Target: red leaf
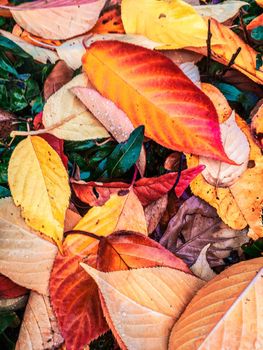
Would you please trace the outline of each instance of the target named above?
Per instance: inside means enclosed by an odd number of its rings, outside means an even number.
[[[82,181],[76,182],[71,183],[77,197],[83,202],[93,206],[103,205],[109,198],[112,193],[117,193],[121,190],[129,188],[129,184],[122,182],[103,183],[97,182],[90,182],[86,183]],[[137,196],[144,207],[157,200],[170,191],[173,187],[177,179],[178,173],[176,172],[172,172],[161,176],[150,178],[143,178],[137,181],[134,186],[134,191]],[[193,179],[204,170],[204,166],[200,165],[191,169],[183,170],[180,176],[179,181],[175,189],[176,195],[180,197]]]
[[[3,275],[0,275],[0,298],[9,299],[16,298],[24,295],[27,293],[27,289],[18,285],[12,281],[8,278]]]

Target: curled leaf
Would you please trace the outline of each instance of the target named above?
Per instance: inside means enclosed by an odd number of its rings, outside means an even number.
[[[207,260],[207,256],[206,255],[208,250],[210,246],[210,244],[207,244],[201,251],[195,263],[191,266],[191,270],[196,276],[205,281],[208,281],[215,277],[216,275],[212,269],[211,268]]]

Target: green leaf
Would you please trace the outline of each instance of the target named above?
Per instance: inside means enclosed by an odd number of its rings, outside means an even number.
[[[143,142],[144,136],[144,126],[140,126],[134,130],[127,141],[119,144],[115,147],[114,151],[110,155],[110,156],[105,159],[100,163],[98,168],[99,172],[102,170],[104,171],[97,177],[104,178],[115,178],[119,177],[123,175],[135,164],[139,157],[141,150]]]
[[[9,190],[7,188],[0,185],[0,198],[3,198],[11,196],[11,194]]]
[[[258,26],[258,27],[253,29],[251,33],[251,36],[254,40],[261,41],[263,40],[263,26]]]
[[[15,43],[11,40],[3,36],[0,36],[0,47],[8,51],[10,51],[14,54],[20,57],[27,58],[31,57],[31,56]]]
[[[242,248],[247,256],[250,258],[253,258],[262,257],[263,253],[263,238],[261,238],[251,244],[246,244],[242,246]]]
[[[256,69],[259,70],[262,66],[263,65],[262,54],[260,53],[258,53],[256,57]]]
[[[14,75],[14,76],[18,77],[18,73],[14,67],[12,65],[10,61],[6,56],[4,53],[5,52],[0,51],[0,68],[5,71],[9,73]]]
[[[16,327],[18,326],[20,322],[18,317],[17,316],[15,312],[1,312],[0,315],[0,334],[1,334],[9,327]]]

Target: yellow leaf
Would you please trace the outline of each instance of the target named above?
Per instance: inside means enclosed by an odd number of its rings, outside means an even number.
[[[250,146],[250,151],[248,167],[238,180],[232,185],[226,188],[216,187],[208,183],[204,178],[202,174],[198,175],[191,183],[192,192],[216,208],[218,214],[225,223],[234,229],[240,230],[244,228],[249,224],[250,230],[248,234],[251,238],[256,239],[263,236],[263,229],[261,219],[261,215],[263,199],[263,179],[262,175],[263,169],[263,159],[260,148],[256,145],[251,135],[248,125],[241,118],[236,115],[236,123],[246,136]],[[198,166],[199,162],[199,157],[191,155],[187,155],[187,161],[188,167]]]
[[[109,137],[109,134],[99,121],[89,112],[85,106],[70,90],[72,87],[90,87],[87,76],[85,74],[81,74],[72,79],[69,83],[66,84],[54,94],[50,97],[44,107],[43,114],[43,123],[45,127],[50,129],[53,125],[55,127],[47,132],[54,135],[59,138],[66,140],[80,141],[90,139],[102,138]]]
[[[167,350],[168,336],[175,321],[182,312],[195,293],[204,283],[204,282],[194,276],[175,269],[164,267],[136,269],[106,273],[97,270],[85,264],[81,263],[81,265],[92,277],[97,283],[103,297],[103,305],[104,314],[109,324],[122,349],[143,350]]]
[[[57,251],[57,248],[54,244],[47,241],[38,236],[37,233],[28,227],[21,216],[20,209],[16,207],[11,198],[5,198],[0,200],[0,273],[8,277],[16,283],[24,287],[45,295],[49,294],[48,286],[50,274]]]
[[[206,46],[208,28],[205,22],[192,6],[181,0],[143,0],[137,1],[135,7],[134,0],[122,0],[122,20],[126,33],[131,34],[138,34],[143,35],[152,40],[161,44],[157,49],[176,49],[191,46],[195,47]],[[213,44],[217,44],[220,42],[211,40]]]
[[[68,175],[59,156],[54,150],[43,138],[34,136],[33,138],[29,136],[18,144],[11,157],[8,170],[8,179],[11,191],[14,201],[17,206],[21,206],[22,214],[27,224],[34,229],[39,231],[50,237],[60,246],[63,236],[64,222],[66,210],[69,204],[70,192],[70,188],[68,182]]]
[[[256,0],[256,2],[259,6],[263,7],[263,0]]]
[[[263,314],[263,283],[262,279],[263,267],[263,258],[259,258],[233,265],[209,282],[197,292],[197,294],[191,301],[182,315],[173,328],[169,342],[169,350],[206,350],[211,349],[216,350],[229,349],[250,350],[263,349],[263,338],[262,334]]]
[[[132,189],[127,193],[121,193],[121,191],[117,194],[112,195],[108,201],[102,206],[94,207],[88,211],[88,212],[80,221],[74,229],[77,230],[83,230],[102,236],[107,236],[115,231],[124,230],[128,230],[138,232],[147,235],[147,225],[142,205]]]

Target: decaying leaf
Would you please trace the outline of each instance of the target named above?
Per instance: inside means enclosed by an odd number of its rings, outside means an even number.
[[[64,223],[66,210],[69,204],[70,190],[68,182],[68,175],[59,155],[49,145],[43,138],[35,136],[29,136],[18,144],[11,156],[8,169],[8,179],[13,199],[16,205],[21,207],[21,212],[28,226],[43,233],[54,240],[60,247],[63,235]]]
[[[164,0],[158,1],[154,1],[142,0],[134,6],[133,0],[123,0],[121,5],[122,13],[122,20],[126,33],[131,34],[137,34],[144,35],[152,40],[160,43],[160,49],[176,49],[191,46],[205,46],[207,37],[207,26],[205,22],[192,6],[181,0],[168,1]]]
[[[34,349],[37,350],[52,350],[56,348],[64,342],[64,340],[60,334],[55,316],[53,313],[50,303],[49,298],[35,292],[31,292],[27,306],[25,312],[20,330],[19,336],[16,345],[16,350]]]
[[[238,180],[234,184],[227,188],[214,187],[207,182],[202,175],[199,175],[192,181],[191,186],[192,192],[216,208],[218,214],[227,225],[234,229],[239,230],[243,229],[249,224],[250,230],[248,234],[251,238],[256,239],[263,236],[263,228],[261,220],[263,197],[263,193],[261,189],[263,185],[262,169],[263,165],[263,160],[260,148],[254,142],[247,124],[241,118],[236,115],[236,121],[238,126],[247,137],[250,147],[250,151],[248,167]],[[197,166],[200,163],[198,157],[190,155],[187,161],[189,167]]]
[[[63,86],[71,80],[73,76],[73,70],[67,66],[67,64],[63,61],[59,61],[55,66],[45,81],[44,86],[44,96],[45,100],[46,100]]]
[[[221,142],[217,115],[214,107],[210,100],[182,73],[180,69],[167,58],[160,54],[138,46],[112,41],[105,41],[92,44],[83,57],[83,66],[91,82],[103,96],[108,98],[127,114],[134,126],[145,125],[145,135],[149,137],[165,147],[186,152],[205,155],[231,163],[224,151]],[[150,63],[146,71],[145,64]],[[143,79],[139,78],[142,71]],[[103,76],[103,81],[99,78]],[[191,139],[187,136],[191,134]]]
[[[54,64],[59,58],[57,54],[53,51],[49,49],[42,48],[31,44],[20,38],[2,29],[0,29],[0,34],[5,37],[13,41],[14,42],[37,61],[43,63],[45,63],[50,62]]]
[[[80,0],[77,2],[73,0],[37,0],[32,3],[28,2],[14,7],[12,6],[0,6],[2,8],[8,8],[11,12],[16,22],[22,27],[35,35],[49,39],[65,39],[85,33],[94,26],[99,16],[100,12],[105,4],[106,0]]]
[[[48,284],[50,273],[57,251],[57,249],[55,245],[41,238],[32,230],[27,226],[21,216],[20,211],[14,204],[11,198],[0,199],[0,272],[18,284],[32,290],[36,291],[41,294],[48,295]]]
[[[121,17],[121,12],[119,7],[113,5],[117,5],[115,4],[109,4],[109,6],[108,7],[106,2],[106,6],[109,8],[104,8],[103,13],[99,18],[96,24],[92,29],[91,32],[94,33],[98,34],[115,33],[124,34],[125,32],[122,22]]]
[[[186,309],[174,327],[170,336],[169,345],[169,350],[194,349],[208,349],[219,350],[231,347],[231,349],[259,349],[263,347],[262,329],[263,317],[262,311],[263,307],[263,291],[262,274],[263,258],[259,258],[236,264],[232,266],[213,279],[198,291],[197,294],[188,305]]]
[[[241,231],[237,231],[230,228],[217,216],[216,210],[205,202],[198,198],[193,196],[188,199],[183,203],[174,217],[170,221],[166,231],[160,242],[161,244],[181,258],[190,266],[194,264],[200,254],[202,249],[208,244],[210,244],[207,254],[209,265],[213,267],[224,264],[223,259],[229,256],[232,250],[237,250],[241,254],[241,245],[247,242],[246,230]]]
[[[148,205],[145,209],[145,216],[147,224],[148,232],[150,234],[155,230],[163,215],[167,207],[168,203],[168,196],[167,194],[160,198],[156,201]]]
[[[93,88],[76,87],[71,90],[106,129],[119,143],[123,142],[127,140],[134,129],[133,125],[126,114],[121,110],[111,101],[107,99],[102,96]],[[144,175],[146,164],[146,154],[143,146],[138,160],[137,165],[142,177]]]
[[[209,249],[210,245],[211,244],[206,244],[208,245],[204,246],[199,255],[195,263],[191,267],[191,271],[198,277],[205,281],[208,281],[215,277],[216,275],[214,272],[211,268],[207,260],[207,250]]]
[[[47,132],[65,140],[81,141],[82,140],[109,137],[108,133],[98,120],[94,117],[80,101],[71,91],[71,88],[81,86],[86,88],[89,84],[86,74],[81,74],[74,78],[60,89],[56,93],[50,97],[44,107],[43,116],[43,123],[46,128],[50,128],[53,126],[55,127]]]
[[[241,7],[246,5],[249,3],[242,1],[235,1],[229,0],[227,1],[222,3],[206,5],[202,6],[193,6],[195,10],[196,10],[198,14],[204,17],[211,17],[215,19],[219,22],[226,22],[227,20],[237,16]]]
[[[210,184],[216,187],[228,187],[232,185],[237,182],[241,175],[246,171],[249,159],[250,147],[246,136],[238,126],[235,119],[235,111],[233,111],[231,115],[225,122],[220,124],[221,135],[224,146],[225,151],[229,158],[235,161],[238,165],[232,165],[204,157],[199,157],[200,164],[206,165],[204,171],[203,169],[202,175],[206,180]]]
[[[102,296],[101,300],[104,314],[118,342],[123,349],[145,350],[154,348],[162,350],[167,349],[168,337],[172,326],[194,294],[204,283],[197,278],[184,272],[166,267],[136,269],[106,273],[97,270],[86,264],[80,264],[96,282],[100,290]]]
[[[101,207],[94,207],[88,211],[88,212],[75,227],[76,230],[83,230],[101,235],[107,235],[119,230],[129,230],[141,233],[147,235],[147,227],[144,213],[142,205],[132,189],[126,189],[128,190],[120,191],[116,194],[111,195],[110,199]],[[93,219],[96,218],[96,221]]]
[[[1,109],[0,110],[0,138],[5,138],[9,137],[10,134],[16,127],[14,123],[15,123],[16,119],[14,115],[8,112]]]

